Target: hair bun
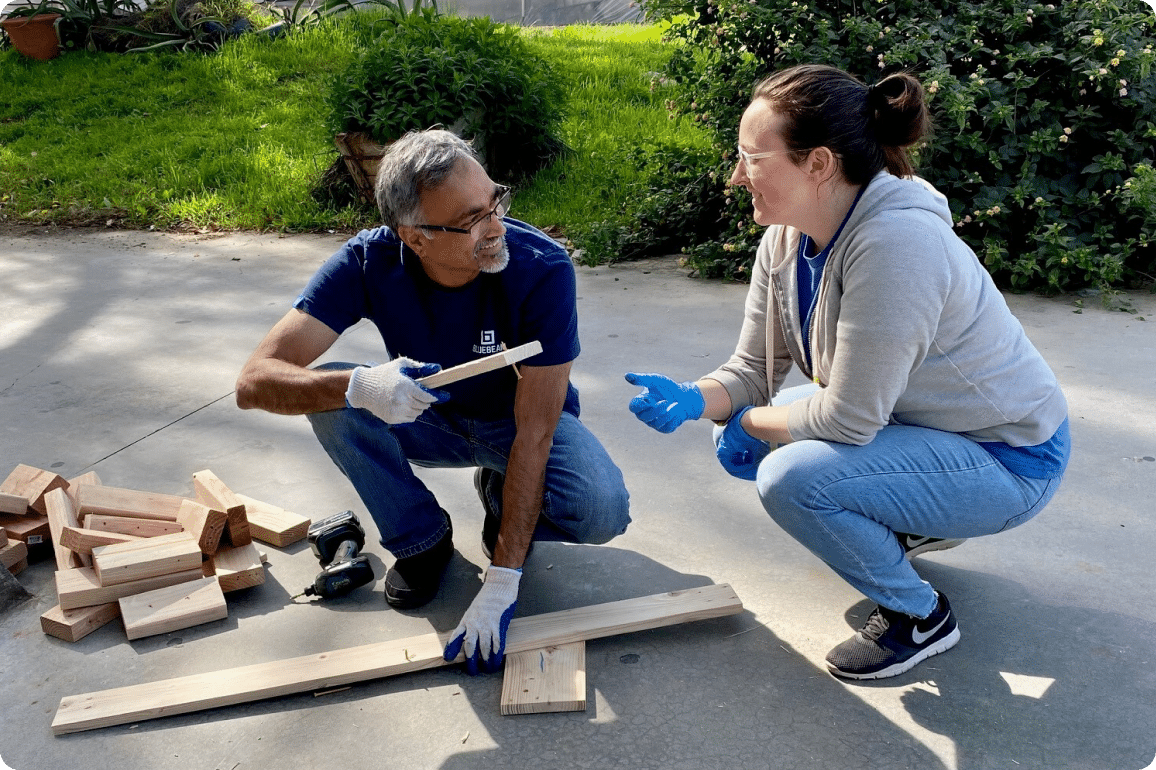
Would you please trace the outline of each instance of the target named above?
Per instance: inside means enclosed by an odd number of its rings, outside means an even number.
[[[930,117],[922,84],[914,77],[906,73],[895,73],[868,87],[867,94],[868,114],[875,129],[877,142],[883,147],[904,147],[919,141],[930,129]]]

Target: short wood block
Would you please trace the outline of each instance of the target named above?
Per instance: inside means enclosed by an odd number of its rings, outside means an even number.
[[[144,519],[103,514],[90,514],[84,518],[84,528],[97,531],[134,535],[138,537],[148,538],[183,532],[184,528],[179,522],[155,519]]]
[[[7,545],[9,541],[8,539],[7,532],[3,527],[0,527],[0,547]]]
[[[310,523],[309,519],[276,506],[238,493],[237,498],[244,504],[252,538],[280,547],[284,547],[306,538]]]
[[[103,604],[69,610],[64,610],[58,605],[42,614],[41,625],[44,633],[68,642],[75,642],[121,615],[117,601]]]
[[[102,586],[97,578],[94,568],[86,567],[56,571],[55,578],[59,603],[63,609],[72,609],[117,601],[121,598],[154,589],[202,578],[202,573],[199,566],[195,569],[109,586]]]
[[[28,499],[20,495],[12,494],[4,492],[0,492],[0,513],[18,515],[24,515],[31,512]]]
[[[26,557],[7,569],[14,576],[20,574],[28,565],[28,561]]]
[[[251,543],[245,546],[235,547],[222,547],[211,559],[216,577],[220,580],[222,590],[226,593],[259,585],[265,582],[266,575],[260,554],[255,544]]]
[[[37,513],[42,514],[46,513],[43,497],[47,492],[57,488],[67,488],[68,482],[57,474],[52,472],[21,464],[16,467],[0,485],[0,492],[23,497],[28,501],[28,505]]]
[[[74,527],[64,527],[60,536],[60,544],[72,552],[82,556],[91,556],[93,549],[101,546],[134,541],[143,539],[139,536]]]
[[[101,585],[106,586],[135,581],[166,574],[201,569],[202,554],[195,540],[187,533],[181,532],[141,540],[98,547],[93,550],[93,568]]]
[[[246,513],[245,505],[232,490],[225,485],[212,471],[206,469],[193,474],[193,483],[198,500],[211,508],[224,511],[227,516],[227,541],[234,546],[241,546],[249,544],[252,538]]]
[[[187,532],[196,539],[202,552],[207,555],[212,555],[218,550],[227,522],[227,516],[225,512],[192,500],[185,500],[178,512],[177,521],[183,528]]]
[[[128,639],[132,640],[182,629],[209,622],[226,618],[228,613],[225,598],[217,577],[206,577],[200,579],[119,599],[120,608]]]
[[[49,540],[51,536],[48,518],[46,514],[38,514],[31,516],[20,516],[9,514],[0,514],[0,524],[6,531],[9,538],[22,541],[31,547]]]
[[[61,535],[64,528],[78,526],[76,513],[73,501],[64,488],[56,488],[45,494],[44,499],[56,563],[58,569],[66,569],[83,566],[79,554],[75,553],[62,543]]]
[[[22,562],[26,562],[28,554],[27,546],[23,541],[15,540],[0,548],[0,565],[12,571],[13,567]]]
[[[77,491],[80,486],[85,484],[94,485],[101,485],[102,481],[95,471],[90,471],[68,480],[69,485],[67,490],[73,501],[74,506],[79,510],[79,506],[77,498]]]
[[[90,514],[99,514],[158,520],[176,521],[176,516],[185,497],[98,485],[84,484],[77,489],[78,514],[82,521]]]
[[[586,704],[585,641],[571,643],[511,654],[506,657],[500,712],[504,715],[574,711],[585,711]]]

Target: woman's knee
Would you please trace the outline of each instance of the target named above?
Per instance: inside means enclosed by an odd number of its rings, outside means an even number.
[[[781,446],[770,454],[760,465],[756,479],[756,486],[760,501],[771,518],[788,530],[796,525],[814,520],[818,512],[813,504],[819,493],[817,482],[821,468],[829,453],[823,441],[801,441]]]

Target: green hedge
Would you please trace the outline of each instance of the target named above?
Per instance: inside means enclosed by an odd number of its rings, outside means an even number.
[[[678,220],[685,195],[698,196],[698,207],[720,212],[708,226],[684,233],[686,262],[704,275],[746,278],[762,230],[750,221],[749,196],[724,184],[732,169],[738,123],[754,83],[769,72],[799,63],[820,62],[846,69],[870,83],[895,70],[913,71],[926,85],[936,126],[934,137],[916,150],[919,172],[949,197],[959,233],[1003,286],[1055,292],[1085,286],[1129,286],[1151,282],[1156,274],[1156,171],[1156,79],[1153,72],[1153,13],[1139,0],[1066,0],[1052,5],[1012,0],[932,4],[922,0],[694,0],[690,3],[652,0],[645,7],[651,18],[674,18],[669,38],[678,45],[665,76],[673,83],[668,104],[673,113],[688,114],[715,136],[716,153],[691,176],[709,186],[708,204],[683,169],[678,175],[656,174],[646,195],[638,196],[650,209],[666,207],[674,214],[664,228],[682,231]],[[614,250],[637,251],[632,242],[655,229],[651,210],[643,217],[608,225],[594,240],[593,258],[613,258]]]

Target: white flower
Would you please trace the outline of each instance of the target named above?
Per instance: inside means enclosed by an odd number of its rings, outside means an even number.
[[[1069,127],[1065,127],[1064,129],[1063,127],[1063,133],[1066,135],[1071,135],[1072,131],[1073,130]]]
[[[1059,141],[1062,143],[1066,143],[1070,140],[1068,140],[1068,136],[1064,135],[1059,137]]]
[[[1129,91],[1125,88],[1121,88],[1119,91],[1119,97],[1123,97],[1127,96],[1128,92]]]
[[[872,45],[869,45],[866,47],[866,51],[870,53],[871,51],[872,53],[874,49]]]
[[[934,80],[929,84],[928,91],[933,94],[939,90],[939,84],[937,80]]]
[[[1104,75],[1108,74],[1108,70],[1105,68],[1101,68],[1097,71],[1100,75]]]

